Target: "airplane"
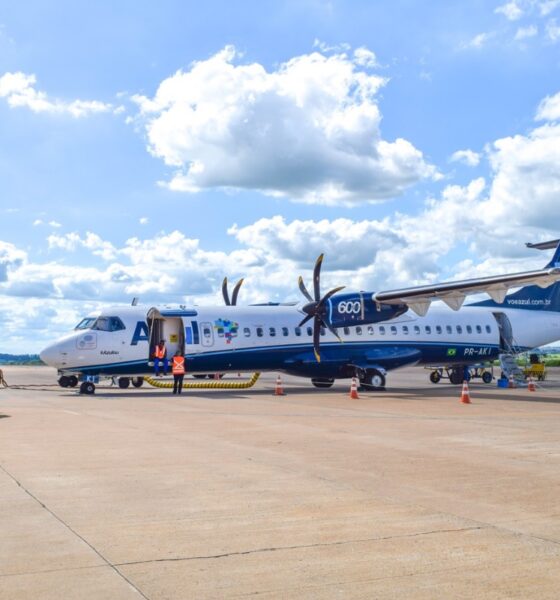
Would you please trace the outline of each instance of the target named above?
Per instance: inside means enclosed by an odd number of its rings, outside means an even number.
[[[226,278],[222,288],[225,306],[139,306],[114,306],[87,316],[66,336],[45,348],[40,354],[42,361],[58,370],[62,387],[75,387],[81,380],[80,393],[93,394],[99,377],[118,378],[120,387],[141,386],[144,377],[152,373],[151,355],[156,342],[165,339],[169,357],[179,350],[184,353],[188,372],[195,374],[218,372],[276,371],[308,378],[316,388],[330,388],[337,379],[357,377],[362,387],[372,391],[385,389],[387,372],[400,367],[416,365],[445,365],[451,368],[451,383],[462,383],[466,366],[526,351],[560,339],[560,239],[526,246],[540,250],[555,249],[553,259],[539,270],[426,285],[388,291],[345,293],[338,287],[321,296],[320,279],[323,255],[315,263],[311,295],[300,276],[298,284],[306,302],[294,303],[272,303],[244,306],[236,305],[242,280],[236,285],[230,299]],[[485,293],[490,298],[463,305],[467,295]],[[430,308],[435,300],[442,301]]]

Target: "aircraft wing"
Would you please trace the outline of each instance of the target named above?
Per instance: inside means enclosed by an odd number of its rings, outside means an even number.
[[[509,289],[529,285],[535,285],[545,288],[560,280],[560,267],[552,267],[545,269],[498,276],[494,276],[458,281],[420,286],[396,290],[376,292],[373,296],[373,300],[380,304],[405,304],[419,316],[424,316],[427,312],[432,301],[441,300],[454,310],[460,310],[467,295],[482,293],[487,293],[496,303],[502,303]]]

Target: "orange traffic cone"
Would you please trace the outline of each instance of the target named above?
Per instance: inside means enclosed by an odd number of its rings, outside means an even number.
[[[514,379],[513,374],[510,374],[508,385],[509,388],[515,388],[517,387]]]
[[[461,400],[460,398],[461,403],[463,403],[467,404],[471,403],[468,385],[468,381],[464,380],[462,389]]]
[[[357,382],[355,377],[353,377],[352,380],[350,390],[350,398],[353,399],[359,399],[357,388]]]
[[[275,389],[275,396],[284,396],[285,394],[283,390],[283,388],[280,375],[277,376],[277,377]]]
[[[534,382],[531,376],[529,376],[528,385],[528,391],[533,392],[537,391],[536,390],[536,387]]]

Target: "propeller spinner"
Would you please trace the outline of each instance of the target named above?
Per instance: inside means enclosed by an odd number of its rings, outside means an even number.
[[[231,301],[228,291],[228,282],[227,277],[225,277],[222,284],[222,293],[224,301],[227,306],[234,306],[237,304],[237,300],[240,288],[243,283],[244,279],[243,278],[238,281],[234,287],[231,298]]]
[[[299,288],[302,293],[309,302],[301,308],[306,315],[299,325],[300,327],[313,318],[313,344],[315,357],[320,363],[320,341],[321,327],[325,327],[342,342],[342,340],[330,323],[327,316],[327,301],[336,293],[345,288],[345,286],[338,287],[331,290],[321,298],[320,289],[320,273],[324,254],[321,254],[316,261],[313,273],[313,287],[314,297],[311,296],[306,287],[300,275],[298,282]]]

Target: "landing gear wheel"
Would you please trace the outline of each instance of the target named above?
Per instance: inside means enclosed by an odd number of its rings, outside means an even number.
[[[80,394],[91,395],[95,393],[95,385],[91,382],[83,382],[80,386]]]
[[[144,381],[143,377],[138,377],[136,378],[132,378],[131,381],[132,385],[136,388],[141,388],[144,382]]]
[[[311,381],[313,385],[317,388],[320,388],[327,389],[333,386],[334,383],[334,379],[328,378],[323,379],[321,378],[312,378]]]
[[[462,369],[453,369],[450,374],[449,377],[450,383],[454,385],[461,385],[463,382],[464,378],[464,374]]]
[[[489,384],[492,382],[493,378],[492,373],[488,372],[490,371],[484,371],[482,375],[482,380],[485,384]]]
[[[68,377],[68,385],[73,388],[77,386],[79,381],[77,377],[73,375]]]
[[[441,373],[438,371],[436,370],[431,372],[429,378],[432,383],[435,384],[439,383],[441,379]]]
[[[128,388],[130,384],[130,378],[126,377],[121,377],[120,379],[119,377],[118,384],[119,388],[124,389]]]
[[[67,376],[61,376],[58,381],[58,384],[62,387],[64,388],[71,387],[70,384],[70,378]]]
[[[202,379],[206,378],[206,374],[196,373],[198,374],[193,374],[193,377],[197,379]]]
[[[380,371],[376,369],[370,369],[362,379],[360,379],[360,384],[364,391],[381,391],[385,390],[386,379],[384,374]]]

